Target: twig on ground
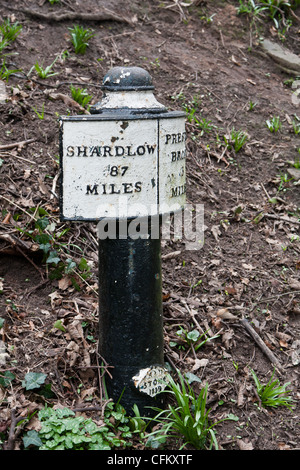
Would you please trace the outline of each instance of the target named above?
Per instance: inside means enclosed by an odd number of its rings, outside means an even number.
[[[15,142],[13,143],[0,145],[0,151],[5,150],[12,149],[16,147],[21,148],[37,140],[33,138],[32,139],[24,140],[25,141]]]
[[[264,213],[263,216],[264,217],[268,218],[282,221],[288,223],[293,224],[300,225],[300,221],[288,219],[282,216],[275,215],[266,213]]]
[[[51,99],[55,100],[59,100],[63,101],[66,105],[77,109],[81,112],[85,114],[90,114],[89,112],[78,103],[74,100],[68,96],[64,94],[60,93],[54,93],[49,90],[45,90],[44,93]]]
[[[15,430],[18,423],[24,419],[24,417],[16,417],[16,410],[12,408],[11,413],[11,421],[9,434],[7,442],[4,445],[4,450],[14,450],[15,442],[17,435],[21,431],[20,427],[16,432]]]
[[[247,320],[243,318],[243,319],[239,320],[246,330],[252,337],[256,343],[261,349],[263,353],[267,356],[271,363],[277,368],[279,372],[283,372],[282,367],[279,361],[276,357],[264,342],[258,334],[253,328]]]

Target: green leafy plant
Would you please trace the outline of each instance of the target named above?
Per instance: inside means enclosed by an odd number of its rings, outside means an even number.
[[[252,101],[251,99],[249,102],[248,109],[249,111],[253,111],[257,104],[257,103]]]
[[[228,150],[232,150],[233,148],[236,153],[239,152],[248,139],[248,136],[244,131],[240,130],[235,130],[234,127],[229,135],[224,135],[223,138],[225,145]]]
[[[43,103],[41,112],[40,112],[36,109],[38,108],[32,107],[33,110],[40,120],[43,120],[44,118],[44,104],[46,103]]]
[[[0,79],[3,80],[8,81],[8,80],[10,76],[11,75],[21,71],[20,69],[8,69],[6,66],[6,61],[4,57],[0,71]]]
[[[138,434],[142,440],[145,436],[145,432],[147,425],[147,424],[145,420],[140,414],[140,412],[138,407],[135,403],[132,409],[133,409],[133,415],[130,419],[129,424],[130,429],[134,434]]]
[[[55,409],[46,407],[39,411],[38,416],[41,423],[41,430],[37,433],[28,433],[23,437],[24,446],[35,445],[41,450],[111,450],[112,448],[127,447],[132,445],[129,440],[132,436],[128,425],[129,419],[126,415],[123,407],[109,403],[107,404],[104,416],[104,424],[100,427],[90,418],[86,418],[82,416],[77,416],[73,411],[68,408],[61,408]]]
[[[187,330],[182,327],[180,327],[180,328],[176,333],[179,338],[190,347],[192,347],[193,348],[195,352],[200,348],[206,344],[206,343],[215,339],[219,336],[217,335],[216,335],[212,337],[206,337],[206,332],[204,332],[201,336],[198,330],[194,329],[190,331]],[[177,342],[170,342],[170,346],[177,346]],[[200,341],[203,337],[205,338],[201,341]]]
[[[89,40],[95,36],[94,31],[95,30],[89,29],[85,29],[82,27],[74,24],[73,28],[68,28],[70,32],[71,36],[71,41],[74,48],[75,53],[78,54],[85,54],[87,46],[89,45]]]
[[[31,69],[28,74],[28,77],[34,68],[39,78],[44,79],[49,78],[58,74],[58,72],[52,72],[52,68],[57,60],[58,59],[58,55],[51,64],[45,68],[37,62],[35,64]]]
[[[15,378],[15,375],[9,371],[2,372],[0,372],[0,385],[4,387],[8,387]]]
[[[296,169],[300,169],[300,157],[297,157],[293,160],[295,161],[289,161],[287,162],[291,165]]]
[[[272,375],[269,381],[266,385],[261,384],[257,376],[254,371],[250,369],[255,383],[258,395],[261,401],[261,405],[264,407],[272,407],[276,408],[280,406],[284,406],[292,410],[292,405],[294,404],[294,400],[292,398],[289,394],[291,390],[286,390],[290,382],[287,383],[281,386],[279,380],[273,378],[275,371],[273,371]]]
[[[300,134],[300,119],[299,117],[295,115],[295,118],[297,119],[293,119],[292,122],[293,130],[296,135]]]
[[[21,26],[18,22],[12,23],[11,23],[9,18],[7,18],[0,26],[0,52],[14,41],[20,33],[22,29],[22,24]]]
[[[271,118],[273,119],[269,119],[266,121],[266,125],[270,132],[274,133],[278,132],[281,128],[282,125],[280,121],[280,117],[278,116],[275,117],[275,116]]]
[[[277,175],[277,176],[279,180],[278,192],[282,191],[286,191],[287,189],[287,184],[294,179],[292,178],[294,177],[288,177],[290,176],[286,173],[281,173],[283,174]]]
[[[165,442],[168,437],[184,439],[181,449],[188,444],[199,450],[215,447],[217,449],[218,445],[215,433],[213,428],[219,423],[210,423],[209,418],[210,410],[206,410],[208,385],[202,388],[198,396],[196,396],[190,384],[187,383],[179,372],[179,383],[176,383],[170,375],[168,385],[164,392],[168,391],[174,397],[175,401],[174,405],[169,404],[167,409],[152,408],[158,413],[153,419],[153,422],[157,424],[158,429],[148,435],[148,444],[155,448],[161,443]]]
[[[285,17],[289,14],[290,10],[295,8],[299,6],[299,0],[294,0],[289,1],[285,0],[262,0],[258,1],[250,0],[247,1],[239,0],[239,7],[237,7],[237,14],[246,14],[250,16],[252,20],[264,17],[267,18],[271,18],[274,22],[276,28],[279,29],[281,22],[284,24],[285,28],[289,27],[288,21]]]
[[[233,144],[234,149],[236,153],[241,149],[248,139],[248,137],[246,133],[240,130],[236,130],[233,128],[231,132],[231,140]]]
[[[25,375],[24,382],[23,380],[22,384],[26,389],[27,390],[31,390],[40,388],[45,382],[47,375],[43,373],[40,373],[30,372]]]
[[[246,1],[242,0],[239,0],[239,7],[237,7],[237,13],[238,15],[243,14],[247,14],[251,16],[257,16],[267,9],[267,7],[260,4],[261,5],[256,5],[254,0],[250,0]]]
[[[89,103],[92,98],[92,96],[88,94],[86,89],[81,88],[77,88],[72,85],[71,86],[71,94],[73,99],[83,107],[87,107]]]

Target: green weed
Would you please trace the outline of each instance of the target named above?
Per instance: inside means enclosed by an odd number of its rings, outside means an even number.
[[[292,124],[293,130],[296,135],[300,134],[300,118],[296,115],[295,114],[295,119],[292,120]]]
[[[38,416],[41,426],[41,431],[29,431],[23,438],[25,448],[32,447],[41,450],[110,450],[113,448],[124,448],[132,445],[129,439],[133,436],[128,425],[129,419],[125,415],[125,410],[119,405],[108,403],[105,409],[104,420],[104,425],[98,425],[90,418],[86,418],[83,416],[78,416],[69,408],[62,408],[54,409],[47,406],[39,411]]]
[[[225,145],[228,150],[234,149],[235,153],[239,152],[244,145],[248,139],[248,136],[244,131],[240,130],[235,130],[234,127],[231,131],[230,135],[224,135],[223,138]]]
[[[76,25],[72,27],[74,28],[68,28],[70,32],[71,36],[71,41],[74,48],[75,53],[78,54],[85,54],[87,46],[89,45],[88,41],[95,36],[94,31],[95,30],[89,29],[84,29],[84,28],[77,25]]]
[[[37,108],[33,107],[32,108],[33,110],[41,121],[42,120],[44,119],[44,102],[42,106],[42,111],[40,112],[38,112]]]
[[[12,23],[11,23],[9,18],[8,18],[0,25],[0,29],[1,43],[7,44],[3,47],[5,47],[15,40],[22,30],[22,24],[21,26],[18,22]]]
[[[87,107],[89,105],[88,104],[92,98],[92,96],[88,94],[86,89],[79,88],[75,88],[72,84],[71,86],[71,94],[73,99],[83,107]]]
[[[299,0],[293,0],[289,1],[285,0],[262,0],[258,1],[250,0],[247,1],[243,0],[239,0],[239,5],[236,9],[238,15],[247,14],[251,19],[253,24],[255,20],[260,20],[269,18],[273,21],[281,39],[285,39],[285,35],[292,23],[287,17],[291,9],[298,7],[300,3]],[[279,30],[283,24],[283,30],[279,32]]]
[[[276,408],[280,406],[284,406],[292,410],[292,405],[294,404],[294,400],[289,396],[290,390],[285,390],[290,383],[289,382],[281,386],[278,379],[273,380],[274,370],[269,382],[265,385],[261,384],[254,371],[250,369],[255,383],[258,395],[261,401],[261,405],[264,407],[271,407]]]
[[[279,180],[278,192],[285,191],[286,191],[287,187],[287,184],[295,178],[291,177],[288,177],[290,176],[286,173],[283,173],[276,176],[280,179]]]
[[[266,125],[270,132],[275,133],[279,131],[281,128],[282,126],[279,115],[275,117],[272,117],[272,119],[268,119],[266,122]]]
[[[11,75],[22,71],[19,69],[9,69],[6,67],[6,63],[5,58],[2,63],[2,65],[0,71],[0,79],[3,80],[8,81],[8,80],[10,76]]]
[[[176,333],[177,335],[183,343],[183,346],[179,346],[180,349],[185,349],[185,345],[186,345],[190,348],[192,348],[195,352],[200,348],[206,344],[206,343],[218,338],[218,334],[212,337],[206,337],[206,332],[201,335],[200,335],[199,331],[195,329],[191,330],[190,331],[180,326],[180,328]],[[178,346],[178,344],[174,341],[175,342],[170,342],[170,347]]]
[[[39,78],[44,79],[49,78],[58,74],[58,72],[52,72],[52,69],[55,63],[58,58],[58,55],[53,62],[48,66],[44,68],[43,66],[38,63],[38,60],[36,63],[31,69],[28,74],[28,77],[34,68]]]
[[[233,144],[234,149],[236,153],[241,149],[248,139],[248,137],[246,133],[240,130],[238,130],[238,131],[233,128],[231,132],[231,140]]]
[[[208,385],[202,388],[198,396],[194,392],[190,384],[186,382],[182,375],[179,372],[179,383],[176,383],[170,375],[167,388],[164,392],[168,391],[175,399],[175,405],[168,404],[167,409],[153,408],[157,413],[153,420],[159,428],[148,435],[148,445],[152,447],[157,447],[165,442],[167,438],[174,438],[183,439],[184,442],[180,449],[184,448],[188,443],[198,450],[205,449],[212,449],[214,447],[218,450],[218,445],[214,428],[218,423],[210,423],[209,418],[210,410],[206,410]]]
[[[252,102],[250,99],[249,103],[248,108],[249,111],[253,111],[257,104],[256,102]]]

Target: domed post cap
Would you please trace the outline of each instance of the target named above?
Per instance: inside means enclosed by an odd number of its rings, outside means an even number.
[[[102,89],[109,91],[124,91],[153,90],[154,88],[151,75],[145,70],[139,67],[114,67],[107,72],[103,79]]]

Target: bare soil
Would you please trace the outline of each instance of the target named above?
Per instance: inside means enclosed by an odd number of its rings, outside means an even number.
[[[64,224],[59,221],[58,115],[78,114],[78,107],[70,100],[70,82],[87,89],[94,104],[100,100],[102,78],[111,67],[119,65],[141,66],[152,74],[157,99],[171,109],[181,109],[183,103],[195,101],[196,113],[215,127],[201,135],[194,122],[187,122],[187,199],[189,203],[205,205],[205,242],[203,248],[189,252],[181,240],[164,241],[162,247],[165,360],[183,373],[192,372],[202,381],[192,383],[195,389],[209,383],[208,401],[211,420],[217,421],[231,414],[234,420],[223,422],[216,427],[219,449],[292,450],[300,448],[299,420],[300,246],[299,236],[300,208],[299,180],[288,172],[299,156],[299,136],[292,129],[300,106],[292,102],[291,75],[263,53],[258,40],[262,37],[279,42],[299,55],[299,24],[294,19],[284,41],[280,40],[271,20],[250,24],[248,17],[235,14],[239,1],[198,1],[190,8],[173,2],[134,0],[130,2],[85,0],[51,5],[45,0],[16,0],[12,3],[0,1],[0,17],[19,21],[24,29],[9,49],[6,67],[23,70],[4,81],[8,98],[0,104],[1,211],[0,254],[0,315],[5,321],[0,333],[7,355],[0,372],[11,371],[16,377],[9,388],[0,387],[0,422],[2,438],[8,439],[12,409],[19,418],[49,403],[74,408],[82,406],[101,408],[103,398],[97,353],[98,278],[96,228],[94,224],[72,223]],[[74,55],[68,31],[74,20],[56,21],[34,16],[24,9],[44,14],[74,11],[94,14],[102,12],[102,4],[118,17],[100,21],[75,21],[96,32],[84,56]],[[295,405],[293,412],[284,407],[261,408],[250,369],[266,384],[274,369],[282,385],[288,382]],[[36,234],[34,220],[45,214],[54,225],[54,234],[70,229],[56,242],[62,268],[59,272],[45,262],[42,251],[29,235]],[[27,371],[45,372],[55,397],[47,399],[25,390],[22,382]],[[195,329],[219,337],[195,352],[176,335],[181,326],[188,331]],[[246,132],[249,139],[239,152],[225,148],[223,136],[230,134],[232,128]],[[64,268],[69,257],[78,263],[82,257],[88,262],[90,276],[65,273]],[[60,55],[53,68],[58,75],[42,80],[34,72],[26,76],[35,63],[49,65]],[[241,319],[246,319],[276,359],[276,364],[245,328]],[[274,116],[280,116],[282,126],[279,132],[271,133],[265,123]],[[21,437],[16,435],[13,444],[14,449],[22,448]],[[98,410],[88,412],[95,420],[100,415]],[[53,326],[60,319],[64,332]],[[34,109],[41,114],[44,106],[44,117],[40,119]],[[12,148],[9,144],[27,141]],[[32,422],[24,430],[35,429]]]

